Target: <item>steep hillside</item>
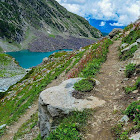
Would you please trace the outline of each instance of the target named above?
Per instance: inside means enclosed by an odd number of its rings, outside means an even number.
[[[101,37],[101,35],[100,31],[90,25],[89,24],[85,19],[79,16],[67,11],[67,10],[54,0],[46,0],[48,1],[42,0],[43,1],[37,0],[12,0],[14,1],[8,0],[1,0],[0,3],[0,37],[3,39],[7,39],[10,43],[14,41],[15,41],[19,43],[23,42],[22,47],[25,45],[24,42],[26,39],[28,43],[29,42],[35,37],[34,32],[35,34],[38,30],[43,32],[47,35],[52,36],[52,34],[57,34],[65,36],[65,35],[70,36],[84,37],[93,38],[97,38]],[[30,36],[31,40],[27,40]]]

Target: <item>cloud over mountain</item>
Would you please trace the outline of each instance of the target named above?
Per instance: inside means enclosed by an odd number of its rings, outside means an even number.
[[[105,20],[112,20],[117,21],[117,23],[115,22],[111,25],[119,26],[126,25],[130,23],[131,22],[135,21],[140,15],[140,0],[57,0],[58,2],[70,11],[75,13],[84,17],[88,17],[90,15],[91,18]]]

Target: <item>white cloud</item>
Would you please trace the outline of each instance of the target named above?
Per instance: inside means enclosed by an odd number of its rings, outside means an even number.
[[[105,26],[106,22],[102,21],[99,26]]]
[[[114,24],[110,23],[111,26],[123,26],[123,24],[117,23],[112,23]]]
[[[111,25],[113,26],[118,25],[126,25],[130,23],[135,21],[140,15],[140,0],[57,0],[58,2],[70,11],[84,17],[88,17],[90,15],[91,17],[95,19],[106,20],[112,20],[117,21],[117,23],[115,22]]]

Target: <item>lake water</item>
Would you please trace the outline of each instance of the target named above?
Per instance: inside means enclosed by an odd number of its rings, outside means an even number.
[[[43,58],[48,57],[55,52],[64,51],[71,51],[73,50],[66,49],[64,50],[57,50],[49,52],[31,52],[27,50],[25,50],[14,52],[9,52],[5,53],[8,54],[12,56],[12,57],[16,59],[16,60],[19,64],[20,66],[26,69],[30,68],[31,67],[36,66],[42,62]]]

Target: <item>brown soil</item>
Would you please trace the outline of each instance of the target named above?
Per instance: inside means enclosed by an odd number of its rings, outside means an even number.
[[[114,44],[109,47],[109,52],[107,60],[102,66],[100,73],[97,75],[96,79],[100,81],[101,84],[97,86],[96,87],[94,91],[92,91],[95,97],[99,97],[98,98],[106,101],[106,102],[102,107],[98,107],[95,112],[93,118],[89,123],[91,124],[89,130],[89,132],[86,136],[86,140],[114,140],[114,138],[111,133],[111,128],[120,120],[123,115],[122,116],[121,110],[124,110],[127,106],[131,102],[137,99],[137,98],[139,96],[135,95],[136,97],[132,97],[125,95],[123,88],[124,87],[127,85],[128,81],[125,81],[124,71],[120,71],[120,68],[124,68],[126,64],[124,63],[126,62],[120,62],[118,58],[118,46],[120,45],[121,41],[115,41]]]

